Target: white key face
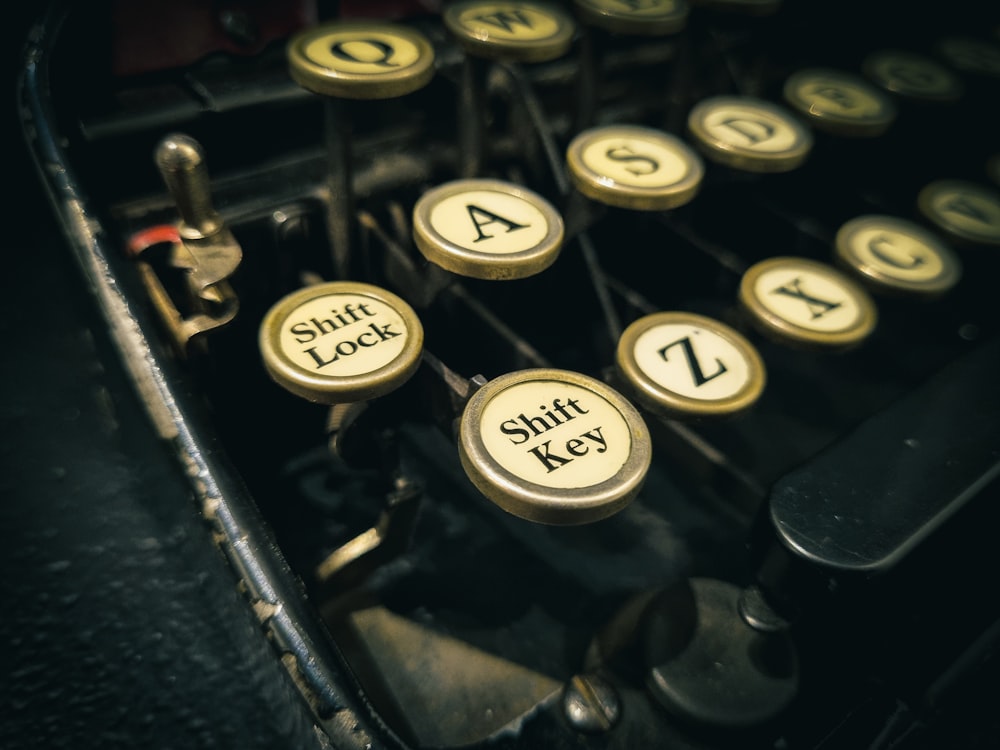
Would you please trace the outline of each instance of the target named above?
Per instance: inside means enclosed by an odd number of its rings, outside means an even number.
[[[959,79],[950,70],[931,59],[919,55],[895,51],[887,51],[874,54],[866,60],[865,68],[869,76],[880,85],[888,90],[910,97],[930,99],[951,99],[961,95],[962,85]]]
[[[396,97],[415,91],[428,83],[434,75],[434,50],[429,40],[416,30],[408,27],[382,22],[338,21],[308,28],[295,35],[288,44],[287,53],[291,77],[306,89],[325,96],[353,99],[379,99]]]
[[[406,347],[409,332],[401,315],[391,306],[375,298],[354,294],[331,294],[310,300],[290,312],[281,328],[279,340],[282,353],[299,368],[308,373],[331,378],[355,376],[374,372],[387,365],[399,356]]]
[[[843,79],[819,76],[814,79],[803,82],[796,90],[797,95],[804,101],[812,112],[837,114],[839,116],[861,119],[868,119],[878,115],[883,109],[882,99],[864,87]]]
[[[454,273],[476,278],[499,280],[522,278],[539,273],[555,262],[562,247],[564,229],[562,217],[550,203],[540,195],[519,185],[491,179],[465,179],[445,183],[424,193],[413,207],[413,237],[418,248],[429,261]]]
[[[730,104],[712,108],[701,121],[705,130],[715,139],[721,143],[734,147],[762,153],[779,153],[791,150],[799,145],[802,139],[799,130],[786,118],[781,118],[766,110],[746,105]]]
[[[690,164],[681,151],[665,141],[609,133],[605,136],[593,140],[582,151],[582,162],[593,172],[619,184],[643,188],[668,187],[682,182],[690,173]]]
[[[459,12],[456,18],[456,24],[471,35],[484,40],[494,39],[509,41],[523,41],[538,42],[551,38],[560,33],[561,25],[558,18],[543,7],[527,3],[487,3],[476,4]]]
[[[846,331],[856,326],[862,314],[862,310],[855,297],[840,279],[831,274],[822,274],[803,268],[775,268],[763,272],[755,282],[754,291],[757,299],[763,307],[783,320],[810,331],[825,333]]]
[[[732,398],[746,389],[750,382],[751,368],[742,351],[727,339],[704,327],[683,323],[658,325],[638,336],[633,349],[633,356],[642,373],[663,389],[689,399],[701,401],[718,401]]]
[[[487,453],[502,467],[520,479],[550,488],[571,489],[592,487],[615,477],[629,458],[632,446],[629,426],[618,408],[599,394],[575,384],[549,380],[516,383],[494,395],[483,409],[478,429]]]
[[[861,217],[844,225],[838,234],[838,250],[843,258],[851,265],[864,273],[868,273],[889,283],[896,282],[907,285],[929,285],[954,272],[957,261],[946,247],[932,235],[915,225],[892,217]]]
[[[611,205],[638,210],[661,210],[679,206],[691,200],[699,189],[704,171],[701,158],[682,140],[662,131],[638,126],[605,126],[584,131],[571,142],[567,150],[567,160],[571,176],[578,190],[589,197]]]
[[[332,32],[316,38],[304,46],[303,54],[317,65],[332,71],[363,75],[383,76],[392,75],[418,62],[421,57],[421,49],[404,35],[363,28],[351,28]]]
[[[549,220],[536,204],[517,195],[498,191],[470,190],[443,199],[430,210],[429,221],[431,228],[447,241],[472,251],[490,254],[503,255],[527,251],[539,245],[549,234]]]
[[[924,214],[947,231],[964,239],[987,244],[1000,244],[1000,193],[975,183],[959,181],[941,181],[927,186],[920,194],[919,203]]]

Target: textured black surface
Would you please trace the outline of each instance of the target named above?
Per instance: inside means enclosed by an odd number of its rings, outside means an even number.
[[[311,721],[199,515],[169,453],[154,434],[115,357],[103,327],[47,209],[13,123],[14,83],[10,73],[18,42],[10,36],[7,47],[3,121],[13,145],[6,178],[15,187],[3,244],[4,267],[0,295],[0,546],[0,748],[310,747],[319,745]],[[19,35],[26,26],[19,18],[6,29]]]

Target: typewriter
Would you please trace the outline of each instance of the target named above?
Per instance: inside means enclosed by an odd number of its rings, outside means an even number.
[[[223,578],[276,667],[270,691],[288,696],[288,724],[309,729],[285,746],[331,748],[963,748],[995,746],[1000,604],[996,534],[1000,448],[1000,325],[994,296],[1000,267],[1000,13],[989,3],[955,2],[924,13],[908,3],[822,3],[791,0],[577,0],[573,2],[297,2],[79,3],[53,6],[30,30],[18,92],[22,130],[67,252],[51,262],[75,265],[145,412],[144,424],[185,488],[174,500],[198,513],[201,544],[223,560]]]

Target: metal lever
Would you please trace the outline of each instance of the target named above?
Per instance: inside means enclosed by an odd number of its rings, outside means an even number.
[[[172,245],[165,261],[167,267],[183,271],[187,295],[180,305],[189,312],[182,315],[176,301],[172,299],[150,262],[140,263],[141,276],[149,294],[181,353],[186,355],[191,339],[197,335],[220,327],[231,321],[239,310],[238,298],[228,281],[243,259],[240,246],[212,205],[209,179],[202,148],[193,138],[182,134],[171,134],[161,141],[155,152],[155,161],[180,214],[180,220],[175,228],[158,227],[136,234],[129,243],[130,254],[139,258],[147,248],[168,241]]]

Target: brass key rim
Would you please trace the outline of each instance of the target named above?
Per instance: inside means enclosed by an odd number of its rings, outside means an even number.
[[[765,337],[780,343],[802,349],[819,351],[845,350],[861,344],[875,329],[877,322],[877,308],[871,297],[860,284],[830,265],[809,259],[796,257],[774,257],[757,263],[745,272],[740,283],[738,300],[750,323]],[[763,276],[779,269],[812,274],[835,285],[857,309],[849,324],[833,330],[818,330],[801,325],[773,311],[757,294],[756,286]]]
[[[592,128],[579,133],[567,146],[566,157],[570,177],[576,189],[585,197],[610,206],[641,211],[662,211],[680,207],[694,199],[700,189],[704,173],[704,165],[699,155],[683,140],[666,132],[644,126],[628,125],[611,125]],[[646,143],[669,153],[683,164],[682,176],[669,183],[648,186],[628,183],[601,173],[587,163],[585,156],[588,149],[606,140],[610,143],[626,139]]]
[[[680,311],[664,311],[642,317],[628,326],[620,338],[616,353],[616,366],[620,375],[630,387],[630,392],[640,404],[650,411],[668,418],[685,419],[722,417],[743,412],[757,402],[766,387],[766,369],[762,358],[752,343],[736,330],[718,320],[698,314]],[[685,326],[708,331],[730,345],[742,359],[748,372],[744,384],[733,393],[720,398],[693,398],[668,387],[653,377],[643,368],[636,355],[636,347],[642,337],[664,326]]]
[[[443,11],[443,23],[459,44],[468,54],[489,59],[533,63],[550,61],[564,55],[569,51],[576,29],[574,19],[557,6],[543,2],[517,2],[497,3],[480,0],[467,0],[451,4]],[[487,24],[471,25],[466,15],[478,11],[492,8],[510,11],[526,11],[539,14],[554,26],[550,34],[536,38],[505,37],[491,30]]]
[[[326,404],[349,403],[371,399],[387,394],[404,384],[417,370],[421,362],[424,335],[421,322],[411,307],[403,300],[387,290],[368,284],[357,282],[340,281],[317,284],[289,293],[272,306],[263,319],[259,331],[258,344],[265,369],[272,380],[290,392],[312,402]],[[390,361],[364,372],[345,375],[323,375],[305,368],[288,354],[282,340],[283,328],[294,314],[315,301],[327,298],[337,305],[343,297],[367,299],[389,308],[402,320],[405,338],[399,351]],[[372,340],[378,339],[378,331],[364,333]]]
[[[888,94],[860,76],[849,72],[827,68],[811,68],[794,72],[785,82],[783,89],[784,100],[818,129],[835,135],[859,137],[876,137],[885,133],[896,119],[898,109]],[[803,89],[811,83],[823,81],[838,83],[870,99],[874,107],[872,111],[856,114],[850,114],[827,108],[817,108],[803,93]]]
[[[895,49],[876,51],[868,56],[862,64],[862,70],[869,79],[884,89],[899,96],[920,101],[945,103],[958,101],[964,93],[964,86],[960,78],[948,68],[927,56]],[[905,76],[899,76],[898,65],[919,67],[937,79],[936,85],[926,84],[922,86],[907,80]]]
[[[960,242],[973,245],[1000,246],[1000,192],[987,185],[964,180],[937,180],[926,185],[918,194],[917,203],[920,213],[951,238]],[[994,213],[997,219],[997,223],[991,223],[983,230],[977,231],[974,224],[961,223],[940,209],[940,202],[950,195],[983,200]]]
[[[854,218],[840,227],[835,238],[835,257],[841,265],[877,291],[888,294],[935,298],[949,291],[961,279],[962,267],[960,259],[940,238],[912,222],[892,216],[867,215]],[[907,274],[903,265],[879,259],[877,255],[859,250],[862,234],[878,232],[890,235],[899,235],[919,245],[925,253],[916,263],[923,266],[930,262],[940,267],[934,276]]]
[[[649,6],[631,13],[623,9],[623,4],[612,0],[575,0],[575,6],[580,17],[586,23],[614,34],[645,36],[660,36],[674,34],[683,30],[686,25],[690,10],[689,0],[660,0],[659,7]]]
[[[309,28],[298,33],[288,42],[287,53],[290,76],[302,87],[317,94],[339,98],[365,100],[396,98],[418,90],[430,82],[435,72],[435,56],[433,47],[428,39],[417,30],[392,23],[364,21],[337,21]],[[331,46],[341,37],[344,43],[357,42],[359,33],[370,34],[373,42],[384,46],[395,40],[410,44],[415,58],[402,66],[385,65],[366,71],[329,67],[309,53],[312,47],[327,38]]]
[[[549,201],[534,191],[516,184],[492,179],[466,179],[453,181],[433,188],[422,195],[414,205],[412,214],[414,243],[427,260],[444,269],[461,276],[489,280],[510,280],[526,278],[542,272],[556,261],[562,248],[565,230],[562,216]],[[545,223],[544,235],[532,246],[515,252],[488,252],[478,249],[473,242],[466,245],[446,236],[432,221],[435,209],[458,195],[493,194],[500,198],[508,197],[524,203],[539,214]]]
[[[797,117],[783,107],[761,99],[750,97],[717,96],[701,101],[691,110],[688,120],[688,128],[700,150],[709,159],[725,166],[746,171],[761,173],[788,172],[798,167],[806,160],[812,149],[814,140],[812,134]],[[747,111],[767,119],[772,124],[777,124],[791,132],[792,140],[785,148],[773,151],[762,150],[750,145],[739,145],[721,138],[711,132],[707,122],[711,116],[726,109]]]
[[[460,461],[471,482],[488,499],[506,511],[525,520],[548,525],[579,525],[602,520],[624,509],[640,491],[652,459],[649,431],[641,415],[627,399],[605,383],[577,372],[548,368],[536,368],[508,373],[488,382],[474,394],[465,407],[460,422],[458,445]],[[485,409],[498,396],[509,389],[527,383],[570,385],[589,392],[619,414],[627,427],[630,441],[627,458],[611,477],[590,485],[566,488],[548,486],[525,479],[504,466],[488,449],[480,428]]]

